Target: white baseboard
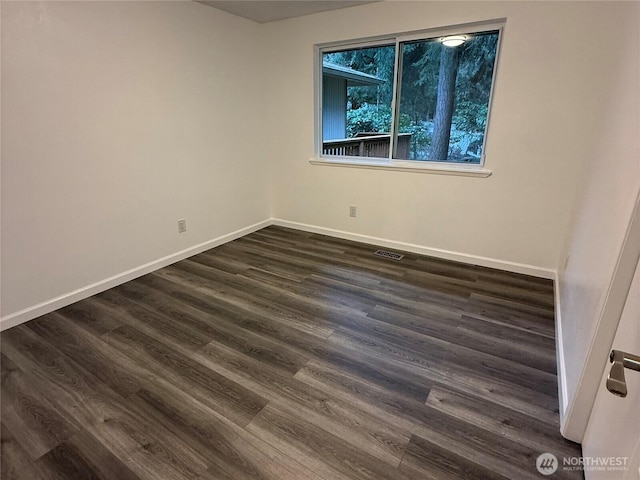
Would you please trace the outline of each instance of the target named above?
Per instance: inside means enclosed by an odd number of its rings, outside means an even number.
[[[486,267],[548,279],[555,279],[555,271],[529,265],[489,258],[418,245],[376,237],[306,224],[274,218],[271,224],[289,228],[341,238],[349,240],[387,247],[419,254]]]
[[[561,432],[563,432],[564,428],[568,404],[568,396],[566,380],[566,373],[564,349],[562,324],[560,286],[559,274],[556,272],[554,283],[555,317],[556,362],[557,366],[558,395]]]
[[[231,241],[271,225],[275,225],[361,242],[382,246],[424,255],[539,277],[553,279],[556,272],[534,266],[428,247],[322,227],[279,219],[271,218],[164,257],[46,301],[0,318],[0,331],[2,331],[109,289],[176,262]]]
[[[2,317],[0,321],[0,332],[7,329],[56,310],[144,275],[179,261],[236,239],[266,227],[272,224],[272,220],[268,219],[263,221],[221,236],[156,260],[78,289],[39,304]]]

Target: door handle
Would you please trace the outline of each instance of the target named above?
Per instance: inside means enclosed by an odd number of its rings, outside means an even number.
[[[612,365],[607,379],[606,386],[609,391],[614,394],[623,398],[627,396],[627,389],[624,371],[625,368],[631,369],[640,372],[640,356],[631,354],[617,350],[612,350],[609,358]]]

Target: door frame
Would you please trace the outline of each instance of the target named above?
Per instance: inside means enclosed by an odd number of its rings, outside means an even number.
[[[567,407],[564,417],[561,423],[561,432],[564,437],[574,440],[583,438],[604,371],[607,367],[609,355],[637,264],[640,259],[640,190],[637,194],[635,204],[609,287],[606,293],[605,300],[596,323],[592,336],[586,359],[573,400]]]

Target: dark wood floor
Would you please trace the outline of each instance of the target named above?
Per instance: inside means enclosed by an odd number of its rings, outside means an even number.
[[[409,254],[400,262],[374,256],[372,246],[275,227],[270,227],[4,332],[1,337],[2,405],[2,479],[208,479],[339,480],[362,479],[540,479],[534,460],[545,451],[561,457],[580,455],[580,448],[559,435],[554,340],[553,286],[549,281]],[[558,471],[553,478],[581,478],[581,473]]]

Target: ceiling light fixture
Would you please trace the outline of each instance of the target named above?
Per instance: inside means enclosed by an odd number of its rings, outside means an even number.
[[[465,35],[451,35],[453,36],[448,36],[440,38],[440,40],[442,44],[448,47],[456,47],[463,44],[467,39],[468,37]]]

